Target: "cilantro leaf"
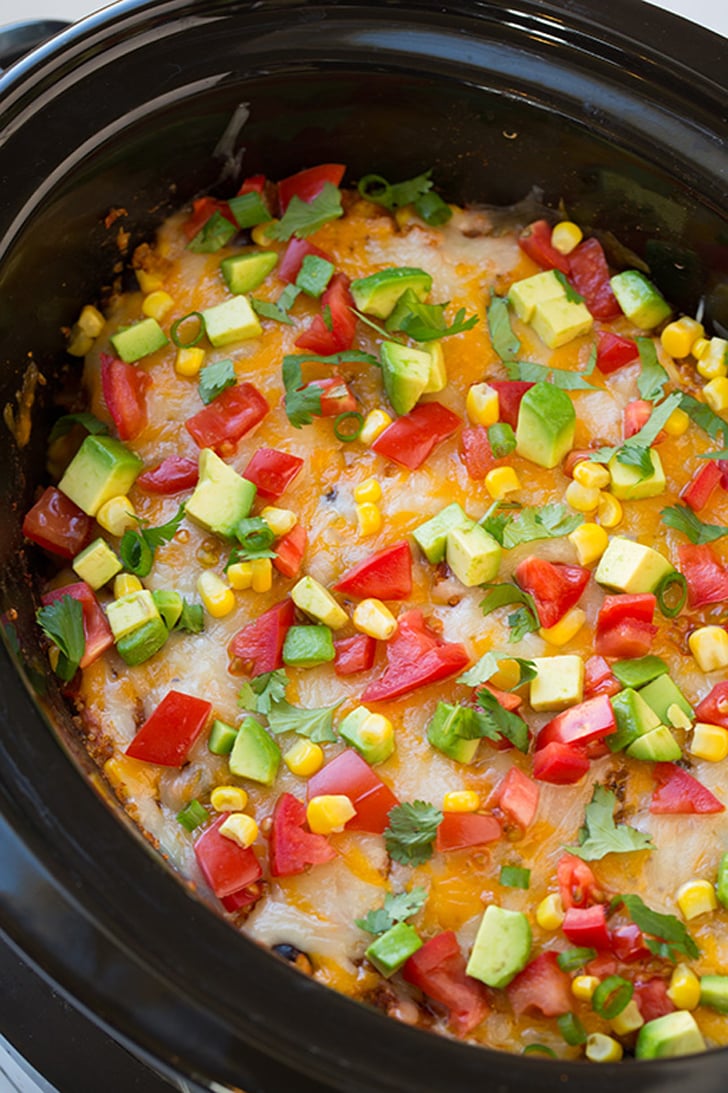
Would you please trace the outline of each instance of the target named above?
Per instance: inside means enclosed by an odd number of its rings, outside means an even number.
[[[203,367],[199,375],[198,392],[203,403],[207,405],[219,396],[222,392],[236,383],[236,376],[233,363],[229,358]]]
[[[492,294],[486,314],[488,328],[493,349],[501,360],[510,361],[520,352],[521,344],[517,336],[513,331],[510,322],[507,299]]]
[[[549,382],[563,390],[595,390],[594,385],[588,382],[584,377],[593,373],[597,355],[593,354],[586,369],[581,372],[555,368],[528,361],[508,361],[504,362],[509,378],[529,382]]]
[[[406,803],[394,806],[388,813],[389,824],[384,833],[385,844],[390,857],[401,864],[414,866],[423,864],[431,858],[437,830],[443,818],[443,814],[438,808],[424,801],[417,800],[412,803]]]
[[[253,677],[241,687],[238,697],[238,705],[244,709],[268,715],[271,711],[273,704],[284,699],[287,686],[289,681],[285,669],[279,669]]]
[[[521,605],[517,611],[507,616],[507,622],[511,629],[510,642],[518,642],[527,634],[538,630],[540,626],[534,600],[530,595],[519,588],[516,584],[507,582],[502,584],[484,585],[487,590],[487,594],[480,605],[484,615],[488,615],[500,607],[508,605]]]
[[[297,195],[293,196],[282,218],[278,223],[271,224],[267,229],[267,234],[271,239],[286,242],[294,235],[298,238],[304,238],[313,233],[326,223],[343,215],[340,190],[330,182],[326,182],[321,192],[310,202],[302,201]]]
[[[638,378],[637,384],[640,395],[644,400],[653,401],[662,397],[664,393],[664,388],[669,379],[668,374],[664,368],[659,362],[653,340],[647,337],[637,337],[636,342],[638,347],[641,366],[640,374]]]
[[[65,594],[62,598],[38,609],[36,613],[36,619],[43,632],[59,649],[59,657],[54,671],[62,681],[68,682],[72,679],[78,669],[85,650],[86,642],[83,624],[83,608],[81,602]]]
[[[282,699],[273,702],[267,715],[271,732],[277,734],[293,731],[299,735],[309,738],[313,743],[333,742],[337,740],[333,729],[333,715],[343,699],[327,707],[306,709],[294,706]]]
[[[557,279],[562,285],[564,289],[566,300],[572,303],[584,303],[585,299],[574,287],[562,271],[554,269],[553,272]]]
[[[507,616],[507,622],[510,629],[509,641],[513,643],[517,643],[523,639],[527,634],[535,632],[540,629],[540,623],[535,614],[528,608],[524,606],[519,608],[514,612]]]
[[[176,514],[166,523],[157,527],[144,527],[137,531],[130,529],[124,532],[119,549],[120,557],[126,569],[139,577],[145,577],[150,573],[153,563],[156,550],[159,546],[173,539],[184,516],[185,506],[184,501],[179,507]]]
[[[554,502],[538,508],[526,507],[510,517],[504,528],[502,545],[507,549],[511,549],[520,544],[543,539],[564,537],[573,531],[583,523],[582,515],[572,513],[565,504]]]
[[[300,294],[300,290],[295,285],[289,284],[283,290],[275,302],[263,300],[250,296],[249,301],[256,312],[264,317],[289,325],[293,325],[293,321],[288,314],[294,303]]]
[[[578,836],[579,841],[577,846],[570,846],[566,848],[569,852],[585,861],[599,860],[609,853],[623,853],[655,849],[651,836],[625,824],[615,825],[613,815],[617,799],[615,794],[600,784],[595,783],[591,802],[586,806],[584,826],[580,830]]]
[[[390,893],[386,895],[383,906],[374,910],[370,910],[364,918],[355,920],[356,925],[365,931],[375,936],[384,933],[397,923],[403,921],[419,912],[427,899],[427,891],[421,887],[414,887],[410,892],[404,891],[395,895]]]
[[[432,189],[433,183],[430,178],[432,171],[431,169],[413,178],[399,183],[391,184],[381,176],[370,174],[361,179],[357,186],[360,196],[391,211],[414,202]]]
[[[185,505],[183,501],[180,505],[175,515],[168,521],[164,524],[156,527],[146,527],[142,529],[141,533],[151,550],[155,551],[157,547],[171,541],[174,537],[185,515]]]
[[[413,292],[407,291],[406,308],[397,320],[395,329],[402,331],[418,342],[427,342],[458,334],[471,329],[479,322],[478,316],[474,315],[465,320],[466,313],[464,308],[459,309],[451,325],[448,326],[445,317],[445,310],[448,304],[426,304],[417,299]]]
[[[301,358],[297,354],[283,357],[282,374],[285,391],[285,410],[291,424],[296,428],[311,424],[314,416],[319,416],[321,412],[321,391],[319,387],[303,384],[302,371],[300,362]]]
[[[623,905],[633,921],[643,933],[652,936],[644,938],[648,948],[656,955],[675,962],[679,953],[696,960],[700,955],[700,950],[686,928],[675,916],[658,913],[646,906],[640,897],[634,894],[623,894],[614,898],[611,907]]]
[[[319,356],[311,354],[289,354],[284,357],[284,362],[290,362],[291,366],[295,364],[301,366],[305,363],[320,363],[325,365],[334,366],[349,363],[365,363],[381,368],[380,362],[376,356],[359,350],[350,350],[325,356]],[[387,337],[386,330],[381,332]]]
[[[479,729],[478,736],[485,736],[492,738],[491,734],[495,731],[499,738],[504,738],[511,742],[520,752],[528,752],[529,732],[526,722],[516,714],[503,708],[496,697],[488,689],[477,693],[477,701],[480,709],[474,711],[475,722]]]
[[[620,464],[627,466],[633,466],[639,468],[641,479],[649,476],[653,471],[653,466],[651,448],[629,443],[629,441],[623,445],[618,454],[617,459]]]
[[[475,687],[489,680],[498,670],[499,663],[503,660],[513,660],[519,665],[519,680],[511,690],[515,690],[525,683],[535,678],[536,668],[532,661],[516,657],[506,652],[488,651],[473,666],[457,678],[456,682]]]
[[[728,535],[728,527],[720,525],[703,522],[691,508],[680,504],[664,508],[660,513],[662,523],[681,532],[694,544],[704,544],[709,543]]]
[[[183,598],[183,603],[181,615],[171,630],[175,631],[186,632],[195,634],[204,631],[204,615],[202,605],[190,602]]]
[[[721,450],[708,453],[702,453],[697,456],[698,459],[707,460],[728,460],[728,450],[722,448]]]
[[[645,457],[640,456],[632,449],[639,448],[648,449],[654,441],[675,409],[682,406],[683,400],[688,397],[674,391],[664,401],[654,408],[648,420],[639,432],[631,437],[622,445],[611,447],[603,447],[592,451],[589,456],[590,461],[606,464],[615,456],[619,462],[640,467],[645,475],[652,472],[651,456],[648,467]]]
[[[75,425],[81,425],[90,435],[108,434],[108,427],[90,412],[80,412],[64,415],[55,422],[50,432],[48,440],[49,444],[67,435]]]
[[[728,422],[717,414],[706,404],[687,394],[681,394],[679,406],[712,440],[720,440],[728,446]]]

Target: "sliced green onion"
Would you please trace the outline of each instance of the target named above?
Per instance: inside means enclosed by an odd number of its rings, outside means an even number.
[[[193,799],[184,809],[177,814],[177,820],[187,831],[191,833],[199,826],[207,821],[209,817],[207,810],[204,807],[197,799]]]
[[[612,1020],[625,1009],[632,997],[634,989],[634,985],[620,976],[612,975],[603,980],[595,990],[591,1000],[593,1011],[608,1020]]]
[[[562,971],[568,972],[576,970],[582,967],[597,956],[597,952],[594,948],[584,947],[576,947],[564,951],[559,954],[557,958],[557,964]]]
[[[228,200],[228,205],[238,225],[243,230],[271,220],[271,214],[259,192],[251,191],[245,194],[240,195]]]
[[[452,217],[452,211],[449,205],[437,194],[431,191],[424,194],[414,202],[414,209],[428,225],[437,226],[444,224]]]
[[[254,552],[268,549],[274,541],[275,537],[274,533],[261,517],[253,517],[240,520],[236,528],[236,535],[244,551]]]
[[[513,428],[507,423],[502,423],[498,422],[488,427],[488,438],[494,458],[501,458],[510,454],[516,449],[516,438]]]
[[[572,1012],[568,1012],[557,1017],[556,1021],[562,1036],[567,1044],[571,1046],[577,1046],[586,1042],[587,1038],[587,1034],[579,1018]]]
[[[129,529],[124,532],[121,540],[119,550],[120,557],[125,569],[136,576],[145,578],[151,571],[154,558],[154,552],[144,537],[137,531]]]
[[[506,887],[525,889],[529,889],[531,870],[519,867],[503,865],[500,870],[499,883]]]
[[[383,177],[375,174],[370,174],[363,177],[358,184],[358,191],[361,197],[374,203],[390,207],[392,195],[392,187]]]
[[[179,348],[190,348],[197,345],[200,342],[206,331],[205,320],[203,314],[197,311],[193,311],[176,320],[172,325],[170,332],[171,339],[175,346]],[[181,325],[191,319],[197,319],[199,324],[196,335],[190,340],[184,341],[178,332]]]
[[[553,1049],[546,1045],[538,1043],[533,1043],[528,1045],[524,1048],[522,1053],[523,1055],[542,1054],[554,1058],[558,1057],[556,1053]]]
[[[364,419],[361,413],[354,411],[350,411],[339,414],[335,419],[334,424],[334,433],[337,439],[343,442],[348,442],[355,441],[360,436],[364,423]],[[353,429],[349,426],[342,428],[348,420],[354,427]]]
[[[658,605],[661,612],[666,618],[673,618],[678,615],[684,606],[687,598],[687,581],[683,574],[675,571],[664,576],[655,590]],[[679,587],[678,600],[671,604],[666,601],[666,594],[670,592],[670,598],[674,599],[673,585]]]

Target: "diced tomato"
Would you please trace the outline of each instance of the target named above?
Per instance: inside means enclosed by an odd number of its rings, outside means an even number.
[[[542,728],[537,737],[536,748],[541,749],[554,741],[571,746],[583,747],[593,741],[601,739],[616,731],[616,722],[611,704],[607,695],[598,695],[558,714]]]
[[[347,795],[356,809],[356,815],[346,825],[347,830],[365,831],[381,835],[389,824],[388,812],[399,803],[395,795],[358,753],[352,749],[346,749],[310,778],[307,784],[307,799],[322,795]]]
[[[448,852],[486,844],[499,839],[502,833],[501,825],[494,816],[476,813],[445,812],[437,831],[436,848],[438,852]]]
[[[281,214],[285,212],[293,196],[297,196],[300,200],[308,203],[314,200],[322,191],[327,181],[338,188],[346,170],[345,165],[337,164],[323,164],[318,166],[303,170],[278,182],[278,192]]]
[[[302,388],[316,388],[321,390],[320,417],[335,417],[342,413],[356,411],[357,402],[355,397],[344,380],[336,376],[311,381]]]
[[[602,246],[596,238],[592,237],[579,244],[568,256],[569,279],[576,290],[583,298],[588,309],[594,318],[604,321],[612,319],[623,313],[612,290],[610,282],[610,272]]]
[[[270,871],[272,876],[291,876],[305,871],[308,867],[326,863],[336,858],[336,852],[329,842],[326,836],[312,833],[304,829],[306,818],[306,809],[303,803],[289,793],[283,793],[277,800],[273,814],[269,840],[269,849]]]
[[[230,656],[239,659],[253,677],[283,667],[282,650],[286,634],[294,621],[295,611],[293,600],[287,599],[270,608],[236,634],[231,641],[228,650]]]
[[[606,919],[606,912],[604,904],[599,903],[588,907],[572,907],[567,909],[562,927],[564,934],[575,947],[590,947],[600,950],[608,950],[610,946],[610,939]]]
[[[82,580],[45,593],[41,597],[43,605],[48,605],[61,599],[65,596],[69,596],[81,603],[83,612],[83,623],[85,642],[85,650],[80,662],[80,667],[85,668],[112,646],[114,639],[105,614],[91,587]]]
[[[263,893],[263,886],[255,883],[253,885],[243,888],[227,897],[223,897],[220,901],[227,912],[232,914],[258,901],[261,897]]]
[[[373,451],[411,470],[416,470],[422,465],[436,447],[455,433],[462,421],[458,416],[438,402],[418,404],[410,413],[398,418],[379,435],[372,445]]]
[[[623,925],[614,927],[609,930],[611,950],[618,959],[625,963],[630,963],[645,959],[649,959],[651,955],[650,951],[644,942],[644,937],[641,930],[633,923],[628,923]]]
[[[623,594],[607,595],[600,609],[597,626],[607,629],[626,619],[635,619],[649,623],[652,622],[657,603],[655,595],[651,593],[641,593],[639,594]]]
[[[328,355],[351,349],[355,333],[357,320],[353,312],[354,302],[349,290],[349,279],[342,272],[334,275],[322,297],[321,304],[322,314],[316,316],[309,327],[296,340],[295,345],[303,350],[307,350],[317,355]]]
[[[503,461],[494,457],[488,436],[487,428],[483,426],[465,427],[461,435],[462,452],[461,457],[469,477],[477,481],[484,479],[487,473]]]
[[[728,681],[721,681],[714,686],[695,708],[695,717],[697,721],[718,725],[728,729]]]
[[[304,462],[300,457],[275,449],[261,448],[256,451],[242,473],[243,477],[254,484],[260,497],[271,500],[278,500],[303,468]]]
[[[151,377],[138,367],[114,358],[107,354],[101,354],[101,378],[103,397],[121,440],[132,440],[141,433],[147,423],[146,392],[152,383]]]
[[[680,496],[685,503],[695,512],[699,511],[706,506],[714,490],[722,482],[722,473],[715,461],[705,461],[701,467],[693,476],[689,483],[681,492]]]
[[[624,970],[615,957],[604,952],[598,954],[595,958],[587,963],[584,968],[584,973],[590,975],[597,977],[599,979],[604,979],[611,975],[619,974]]]
[[[589,771],[590,761],[582,751],[557,742],[552,742],[534,754],[533,765],[533,775],[535,779],[555,784],[575,784]]]
[[[473,1031],[482,1021],[489,1012],[488,994],[484,984],[466,974],[466,963],[454,933],[447,930],[426,941],[422,947],[407,960],[402,970],[402,975],[405,980],[417,987],[435,1001],[448,1008],[456,1031],[464,1035]]]
[[[219,829],[230,814],[223,813],[195,839],[194,850],[198,865],[207,883],[217,897],[222,900],[229,898],[256,883],[262,876],[261,866],[252,848],[243,848],[232,840],[220,834]]]
[[[412,591],[412,558],[409,544],[406,540],[374,553],[347,571],[334,587],[334,590],[344,595],[353,596],[361,599],[370,598],[393,601],[406,599]]]
[[[401,615],[398,620],[398,629],[386,646],[387,666],[382,676],[368,685],[362,697],[363,701],[385,701],[401,697],[420,687],[455,675],[466,667],[470,659],[464,646],[459,643],[449,643],[440,638],[426,623],[420,610],[414,609]]]
[[[234,448],[240,439],[262,421],[269,411],[268,402],[251,383],[242,383],[228,388],[215,398],[211,403],[185,422],[185,427],[200,448],[211,447],[219,453],[221,449],[228,455]]]
[[[638,979],[634,982],[633,997],[645,1022],[649,1022],[673,1012],[676,1008],[668,995],[668,982],[660,977],[654,976],[646,980]]]
[[[575,907],[582,908],[590,906],[601,899],[602,893],[592,869],[589,865],[574,855],[565,852],[560,858],[557,867],[557,878],[562,906],[566,910]]]
[[[524,829],[529,827],[536,815],[540,794],[540,787],[516,766],[512,766],[506,775],[497,792],[497,803],[501,810],[507,814],[510,819]]]
[[[518,415],[522,398],[529,389],[535,385],[531,382],[521,381],[499,381],[491,380],[490,385],[498,392],[499,402],[499,420],[510,425],[515,430],[517,426]]]
[[[186,762],[190,750],[204,729],[212,709],[211,702],[171,689],[140,728],[126,750],[126,754],[132,758],[170,767],[180,767]]]
[[[605,656],[622,659],[642,657],[650,652],[657,630],[656,626],[639,620],[631,619],[626,619],[607,630],[599,630],[596,637],[595,647],[598,653]]]
[[[296,524],[293,529],[278,540],[275,545],[275,552],[276,556],[273,560],[273,566],[287,578],[296,577],[300,571],[307,545],[308,535],[305,527],[301,524]]]
[[[597,334],[597,368],[605,375],[612,373],[636,359],[639,354],[638,346],[633,340],[601,329]]]
[[[294,237],[289,242],[276,272],[279,279],[287,283],[294,283],[300,271],[305,257],[314,256],[324,259],[334,264],[333,258],[324,251],[305,239],[298,239]]]
[[[674,763],[661,762],[656,764],[652,770],[657,784],[651,799],[650,810],[653,814],[704,814],[722,812],[726,808],[712,792],[695,778]]]
[[[728,598],[728,571],[723,563],[717,556],[709,544],[700,545],[684,544],[679,547],[679,567],[686,580],[688,589],[688,600],[690,607],[697,607],[711,603],[716,603]]]
[[[584,693],[588,698],[601,694],[612,696],[616,694],[621,690],[622,686],[613,674],[606,660],[602,656],[594,655],[587,659],[585,666],[585,676]]]
[[[551,243],[552,229],[546,220],[542,219],[532,223],[520,234],[518,241],[520,247],[530,258],[544,269],[556,269],[567,275],[570,269],[568,257],[560,253]]]
[[[136,485],[146,492],[163,495],[170,495],[193,488],[197,485],[199,475],[198,462],[188,458],[172,455],[165,459],[155,467],[142,473],[136,480]]]
[[[528,1013],[540,1013],[547,1017],[556,1017],[573,1009],[573,997],[571,993],[571,978],[558,965],[556,951],[547,951],[542,953],[529,963],[506,987],[506,992],[514,1013],[518,1016]]]
[[[337,675],[344,676],[371,669],[373,665],[376,651],[376,640],[371,636],[364,634],[357,634],[351,637],[339,640],[334,642],[335,655],[334,668]]]
[[[235,219],[227,203],[209,196],[193,200],[191,216],[184,223],[183,230],[188,240],[192,239],[204,226],[214,213],[218,212],[237,227]]]
[[[266,184],[266,176],[262,174],[258,174],[244,179],[238,191],[238,196],[253,192],[262,194],[265,190]]]
[[[584,567],[550,562],[532,554],[522,561],[515,570],[514,576],[520,587],[532,595],[535,602],[541,626],[547,628],[553,626],[579,601],[590,578],[590,571]]]
[[[645,400],[633,400],[626,405],[623,414],[623,430],[624,438],[627,439],[637,434],[647,423],[652,415],[653,404]],[[665,431],[661,429],[653,443],[658,445],[666,437]]]
[[[23,521],[22,532],[25,537],[48,551],[67,559],[72,559],[92,541],[94,530],[94,521],[72,501],[56,488],[51,486],[46,489],[39,499],[26,514]]]

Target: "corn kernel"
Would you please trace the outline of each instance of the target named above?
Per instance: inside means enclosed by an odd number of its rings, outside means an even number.
[[[694,879],[681,885],[676,894],[676,901],[684,918],[689,921],[703,914],[709,913],[717,909],[718,903],[714,887],[709,881],[702,879]]]
[[[719,413],[724,410],[728,409],[728,377],[724,376],[719,377],[711,380],[703,387],[703,394],[707,403],[714,412]]]
[[[446,793],[443,798],[443,803],[442,807],[444,812],[467,813],[472,813],[477,811],[480,806],[480,796],[475,790],[458,790]]]
[[[692,722],[690,718],[675,702],[667,708],[667,723],[674,728],[680,728],[688,731],[692,726]]]
[[[700,669],[704,672],[708,673],[728,666],[728,634],[722,627],[715,625],[709,625],[695,630],[688,636],[688,643],[690,650]]]
[[[137,269],[135,272],[137,281],[142,292],[148,294],[162,288],[164,281],[162,277],[157,273],[152,273],[142,269]]]
[[[298,739],[290,749],[283,754],[283,760],[291,773],[299,777],[310,777],[320,769],[324,761],[324,754],[321,746],[303,737]]]
[[[377,533],[381,530],[382,524],[382,520],[381,511],[375,503],[371,502],[367,502],[356,505],[356,512],[358,524],[358,532],[361,537],[366,537]]]
[[[355,628],[359,631],[377,639],[385,641],[392,637],[397,628],[397,620],[381,600],[370,598],[361,601],[355,609],[352,619]]]
[[[700,337],[696,339],[691,348],[691,355],[697,360],[701,359],[710,351],[710,340],[704,337]]]
[[[488,426],[495,424],[499,419],[499,398],[498,391],[486,383],[479,383],[471,386],[468,390],[466,398],[466,413],[471,423],[475,425]]]
[[[559,929],[563,922],[565,917],[560,895],[557,893],[552,893],[543,899],[538,905],[536,912],[536,920],[539,926],[544,930],[553,931]]]
[[[118,496],[112,498],[101,506],[96,515],[96,519],[102,528],[114,536],[121,537],[127,529],[137,526],[134,507],[127,496]]]
[[[246,590],[251,588],[253,577],[252,562],[238,562],[231,565],[227,568],[226,575],[231,587],[236,590]]]
[[[667,992],[668,996],[677,1009],[686,1010],[694,1010],[699,1004],[701,991],[699,978],[686,964],[678,964],[673,970]]]
[[[105,324],[105,319],[101,312],[90,304],[83,307],[77,322],[78,328],[86,335],[94,339],[99,336]]]
[[[382,489],[378,479],[371,477],[354,487],[353,495],[355,502],[362,504],[368,502],[376,503],[382,498]]]
[[[521,675],[521,668],[517,661],[509,658],[499,661],[496,672],[490,677],[490,681],[494,686],[503,690],[512,690],[518,685]]]
[[[553,227],[551,238],[551,245],[560,253],[564,255],[570,254],[579,244],[583,238],[583,233],[580,227],[576,224],[570,221],[562,221]]]
[[[271,590],[273,577],[272,562],[270,558],[256,558],[251,563],[251,586],[253,591],[257,593],[263,593]]]
[[[387,412],[380,409],[375,409],[369,413],[365,419],[358,439],[367,446],[371,446],[380,434],[391,424],[393,419]]]
[[[230,785],[220,786],[213,789],[210,798],[213,809],[218,812],[242,812],[246,807],[248,800],[248,795],[245,790],[239,787]]]
[[[485,486],[493,500],[502,500],[507,494],[521,489],[521,483],[515,470],[508,466],[492,468],[485,477]]]
[[[590,488],[595,488],[599,490],[606,488],[609,484],[611,480],[609,472],[606,466],[594,462],[588,459],[583,459],[578,461],[573,470],[573,480],[585,487]]]
[[[197,589],[203,604],[205,608],[213,618],[222,618],[229,614],[235,607],[235,597],[231,588],[216,574],[210,570],[205,570],[197,579]]]
[[[587,566],[598,560],[607,548],[608,542],[608,535],[603,527],[593,522],[585,522],[568,535],[568,538],[576,550],[580,565]]]
[[[618,526],[623,517],[623,509],[619,500],[610,493],[606,492],[601,492],[599,498],[597,513],[598,519],[602,527],[611,528]]]
[[[344,795],[323,795],[313,797],[307,804],[306,817],[309,828],[313,833],[327,835],[334,832],[342,831],[346,823],[356,815],[356,811],[349,797]]]
[[[254,243],[259,246],[270,246],[274,241],[267,233],[273,226],[277,225],[279,221],[274,218],[269,221],[256,225],[251,231],[251,238]]]
[[[94,339],[80,330],[76,324],[72,327],[70,339],[66,347],[66,352],[70,355],[77,357],[84,357],[92,348],[94,344]]]
[[[538,632],[540,637],[554,646],[562,646],[567,644],[578,632],[586,621],[586,615],[580,607],[573,607],[555,624],[548,628],[540,628]]]
[[[615,1038],[596,1032],[590,1034],[587,1038],[585,1048],[585,1055],[590,1061],[603,1063],[620,1061],[623,1056],[623,1047]]]
[[[582,485],[575,477],[569,484],[565,492],[565,498],[568,504],[578,512],[589,513],[597,510],[600,500],[600,492],[597,488]]]
[[[204,363],[206,354],[204,349],[198,347],[178,348],[175,360],[175,370],[177,374],[188,378],[192,378],[198,375]]]
[[[400,229],[406,227],[411,223],[422,224],[422,220],[414,211],[410,205],[396,210],[394,215],[397,224]]]
[[[679,437],[685,434],[690,424],[690,417],[685,411],[678,407],[673,411],[663,427],[666,433],[673,437]]]
[[[136,575],[125,573],[120,573],[114,578],[113,593],[115,599],[119,599],[131,593],[141,591],[143,587],[142,583]]]
[[[269,506],[263,509],[260,515],[277,538],[286,534],[292,530],[296,525],[298,521],[297,515],[290,510]]]
[[[617,1016],[612,1019],[610,1023],[613,1031],[620,1035],[625,1035],[638,1029],[645,1023],[635,999],[633,998]]]
[[[159,321],[169,312],[174,305],[174,299],[166,292],[158,290],[151,293],[144,298],[142,305],[142,311],[144,315],[151,317]]]
[[[689,749],[692,755],[713,762],[720,762],[728,756],[728,732],[720,726],[712,724],[697,722],[694,727]]]
[[[704,378],[709,380],[726,377],[728,373],[728,343],[725,339],[714,337],[709,342],[706,349],[701,349],[696,368],[699,374]],[[695,356],[695,346],[692,352]]]
[[[394,728],[390,719],[380,713],[369,713],[359,728],[359,737],[363,746],[367,748],[376,748],[392,742],[394,737]]]
[[[678,320],[673,321],[664,328],[660,336],[661,345],[667,353],[674,358],[684,358],[689,355],[696,340],[704,335],[704,327],[694,319],[684,315]]]
[[[598,977],[590,975],[581,975],[575,977],[572,981],[571,986],[572,994],[577,998],[583,1001],[590,1001],[601,980]]]
[[[218,829],[220,835],[231,840],[244,849],[250,847],[257,839],[259,830],[258,825],[254,818],[242,812],[234,812],[222,823]]]

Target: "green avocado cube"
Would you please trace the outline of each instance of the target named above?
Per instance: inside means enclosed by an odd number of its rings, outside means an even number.
[[[418,526],[413,532],[413,537],[429,562],[437,565],[445,559],[447,537],[450,532],[457,530],[468,530],[474,526],[475,522],[468,517],[458,502],[454,502],[440,510],[437,514]]]
[[[618,730],[606,737],[607,746],[614,752],[627,748],[637,739],[660,725],[659,718],[634,689],[626,688],[610,699]]]
[[[600,584],[618,592],[633,594],[653,592],[664,577],[674,571],[673,567],[665,557],[654,549],[629,539],[617,536],[611,539],[603,555],[595,572],[595,580]]]
[[[639,695],[655,713],[662,724],[670,724],[676,727],[682,727],[676,720],[684,725],[684,718],[680,718],[680,712],[688,719],[692,721],[694,710],[682,692],[669,675],[664,674],[639,689]],[[675,713],[672,707],[677,707],[679,712]]]
[[[73,559],[72,566],[77,575],[95,590],[100,588],[124,568],[120,560],[105,540],[97,538]]]
[[[430,744],[445,755],[455,761],[467,765],[473,762],[478,750],[479,738],[470,739],[460,735],[460,730],[464,728],[469,716],[469,712],[466,707],[439,702],[434,714],[427,727],[427,739]]]
[[[380,354],[383,383],[388,400],[398,415],[405,415],[414,407],[429,382],[432,360],[429,353],[391,341],[384,341],[380,347]]]
[[[168,343],[168,339],[156,319],[150,317],[117,332],[110,339],[116,353],[125,363],[132,363],[162,348]]]
[[[440,341],[433,341],[419,347],[430,356],[430,370],[427,382],[423,394],[437,393],[445,389],[448,380],[443,349]]]
[[[585,669],[583,659],[575,654],[533,659],[537,674],[530,684],[530,705],[536,711],[559,711],[581,702],[583,697]]]
[[[653,655],[647,655],[640,658],[632,658],[618,661],[612,665],[612,672],[624,687],[631,687],[637,689],[668,673],[668,665],[660,658]]]
[[[705,975],[700,977],[700,1004],[710,1007],[722,1013],[728,1013],[728,976],[722,975]]]
[[[583,302],[575,302],[563,297],[542,302],[536,305],[530,324],[541,339],[549,348],[555,349],[590,331],[593,325],[593,318]]]
[[[218,347],[257,337],[263,332],[255,313],[246,297],[242,295],[236,295],[220,304],[206,309],[202,313],[204,318],[207,337],[213,346]]]
[[[716,884],[716,894],[719,901],[724,908],[728,909],[728,852],[723,854],[719,863]]]
[[[466,974],[496,989],[503,989],[526,966],[531,952],[532,934],[528,919],[524,913],[510,910],[491,904],[484,912],[466,968]]]
[[[255,250],[238,254],[224,258],[220,264],[220,269],[228,287],[231,293],[237,295],[253,291],[259,287],[278,262],[278,256],[276,252]]]
[[[674,762],[682,758],[682,751],[671,731],[664,724],[659,726],[638,737],[626,750],[626,755],[636,759],[655,762]]]
[[[58,488],[90,516],[94,516],[105,502],[114,497],[126,495],[144,466],[139,457],[118,440],[104,435],[89,435],[85,439],[63,475]]]
[[[193,494],[186,503],[185,514],[206,530],[228,538],[234,537],[238,522],[249,515],[256,493],[256,486],[240,475],[210,448],[201,449],[199,457],[199,478]]]
[[[239,728],[229,757],[229,769],[234,775],[266,785],[271,786],[275,780],[281,760],[281,753],[279,747],[255,718],[245,717]]]
[[[639,1059],[649,1059],[680,1056],[706,1051],[706,1044],[693,1015],[688,1010],[677,1010],[645,1023],[639,1030],[634,1055]]]
[[[648,449],[652,468],[649,474],[644,476],[638,467],[619,462],[617,453],[610,459],[607,465],[611,480],[610,488],[613,495],[620,500],[638,500],[658,496],[666,490],[666,480],[659,453],[653,449]]]
[[[521,401],[516,430],[517,454],[545,468],[554,468],[573,447],[575,431],[576,417],[572,402],[566,392],[549,383],[538,382],[527,391]]]
[[[183,609],[183,598],[177,591],[161,589],[152,591],[152,596],[159,612],[168,629],[172,630],[181,617]]]
[[[290,627],[286,634],[283,646],[282,657],[284,663],[291,666],[307,668],[332,661],[336,658],[331,629],[327,625],[318,624],[316,625],[295,625]]]
[[[401,296],[410,288],[419,300],[424,301],[432,286],[432,277],[422,269],[407,267],[393,267],[353,281],[350,286],[351,293],[358,310],[385,320],[390,316]]]
[[[316,621],[322,623],[335,630],[345,626],[349,620],[346,612],[327,589],[312,577],[307,575],[299,580],[291,592],[291,597],[296,606],[307,615]]]
[[[365,954],[368,959],[384,977],[388,978],[397,972],[413,954],[419,950],[424,944],[414,928],[405,922],[398,922],[393,926],[374,940],[366,950]]]
[[[208,741],[208,749],[212,754],[219,755],[229,755],[231,752],[238,734],[238,730],[232,726],[216,718],[213,723],[210,730]]]
[[[612,290],[624,314],[640,329],[649,330],[657,326],[669,317],[672,310],[657,288],[640,271],[628,270],[614,276],[610,280]]]
[[[497,576],[501,561],[502,549],[496,540],[479,525],[475,524],[467,530],[455,529],[449,532],[446,539],[446,559],[448,565],[458,580],[467,587],[471,587],[492,581]]]
[[[366,707],[360,705],[345,716],[337,726],[337,730],[342,739],[357,750],[362,757],[372,766],[385,761],[392,755],[395,746],[393,729],[388,719],[382,719],[380,715],[374,714]],[[367,722],[374,720],[375,732],[368,731]]]
[[[518,281],[511,285],[508,294],[508,299],[518,318],[527,323],[531,322],[536,307],[552,300],[565,299],[566,295],[564,286],[557,276],[555,270],[549,270]]]
[[[151,592],[145,588],[128,594],[109,603],[106,608],[106,615],[115,640],[117,641],[149,622],[160,618],[160,614]]]
[[[159,616],[146,622],[117,641],[116,646],[117,651],[127,665],[133,666],[143,663],[157,653],[165,644],[169,635],[169,631]]]

